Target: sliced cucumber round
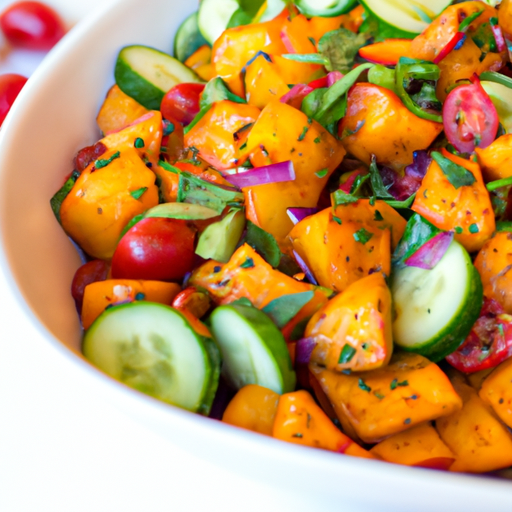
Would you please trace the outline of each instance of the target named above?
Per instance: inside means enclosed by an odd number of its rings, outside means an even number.
[[[116,83],[122,91],[150,110],[159,110],[161,102],[164,96],[171,88],[180,83],[187,82],[202,83],[201,79],[190,69],[173,57],[165,53],[150,47],[138,45],[124,47],[119,53],[115,67],[115,77]]]
[[[174,42],[174,55],[179,61],[184,62],[197,50],[201,47],[209,44],[200,32],[198,24],[198,13],[196,12],[185,19],[185,20],[180,26],[176,34]]]
[[[394,343],[405,350],[418,353],[436,362],[456,350],[465,339],[479,316],[483,299],[483,291],[480,277],[464,247],[454,240],[441,260],[432,270],[425,270],[417,267],[399,266],[392,275],[391,289],[394,302],[396,316],[393,323]]]
[[[233,304],[219,307],[212,313],[210,320],[212,331],[222,353],[223,363],[222,374],[237,390],[248,384],[257,384],[280,394],[293,391],[295,386],[296,378],[284,337],[276,326],[265,313],[253,307],[240,304]]]
[[[431,21],[451,4],[451,0],[361,0],[361,3],[378,18],[385,23],[402,31],[417,35],[427,28]]]
[[[259,20],[259,22],[264,22],[269,21],[273,19],[279,15],[285,9],[286,5],[286,0],[266,0],[266,7]]]
[[[311,17],[315,16],[324,17],[335,17],[346,13],[352,9],[357,4],[357,0],[295,0],[295,4],[304,15]]]
[[[217,388],[220,370],[220,356],[217,348],[213,341],[196,333],[187,320],[178,310],[161,304],[141,301],[112,307],[101,314],[85,333],[82,350],[85,356],[89,361],[107,374],[133,388],[160,400],[194,412],[208,414]]]
[[[202,35],[212,46],[218,38],[226,29],[233,15],[240,7],[238,0],[202,0],[200,6],[198,16],[198,23],[199,29]]]

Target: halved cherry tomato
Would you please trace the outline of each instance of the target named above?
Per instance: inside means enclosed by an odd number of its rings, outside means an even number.
[[[27,81],[26,77],[16,74],[5,74],[0,76],[0,125],[2,124],[6,116],[19,93]]]
[[[504,310],[498,302],[492,299],[486,299],[482,308],[480,316],[463,344],[452,354],[446,358],[451,365],[462,372],[471,373],[490,368],[494,368],[504,360],[512,356],[512,316],[505,314]]]
[[[161,103],[161,112],[164,118],[171,120],[175,119],[186,126],[191,123],[195,116],[199,113],[200,109],[199,103],[201,94],[205,87],[203,84],[191,83],[181,83],[170,89],[164,97]]]
[[[35,1],[22,1],[15,3],[2,12],[0,16],[0,26],[6,38],[12,45],[33,50],[48,50],[54,46],[64,35],[66,30],[63,22],[57,13],[45,4]]]
[[[194,266],[194,247],[196,232],[183,220],[168,218],[146,218],[134,225],[121,239],[115,250],[112,261],[112,277],[116,278],[173,281],[181,280]]]
[[[79,267],[74,276],[71,287],[71,293],[76,305],[77,311],[81,312],[82,308],[84,292],[86,286],[92,283],[106,280],[108,275],[109,266],[104,260],[92,260]]]
[[[461,153],[472,153],[476,147],[486,148],[495,140],[499,125],[499,118],[495,107],[491,100],[480,84],[479,78],[475,74],[471,79],[472,84],[465,84],[457,87],[449,93],[443,107],[443,123],[445,133],[450,143]]]

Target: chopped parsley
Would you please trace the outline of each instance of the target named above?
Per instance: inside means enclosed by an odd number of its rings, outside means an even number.
[[[358,382],[358,385],[360,389],[367,392],[371,392],[371,387],[370,387],[366,384],[362,378],[360,378]]]
[[[365,245],[374,235],[362,227],[361,229],[356,232],[353,236],[356,241]]]
[[[350,362],[353,358],[356,353],[356,349],[350,345],[349,344],[345,344],[341,351],[340,356],[338,362],[338,364],[346,364]]]
[[[134,147],[140,149],[145,147],[145,144],[143,139],[139,137],[137,137],[134,142]]]
[[[240,268],[251,268],[255,267],[254,261],[252,258],[248,257],[247,257],[245,261],[240,265]]]
[[[107,166],[114,160],[120,157],[120,153],[118,150],[117,152],[113,154],[110,158],[106,159],[99,159],[95,161],[94,165],[95,169],[99,169],[103,168]]]
[[[469,231],[471,234],[475,234],[479,232],[479,228],[477,224],[474,223],[469,226]]]
[[[328,173],[328,168],[325,168],[315,173],[315,175],[319,178],[324,178]]]
[[[130,191],[130,195],[135,199],[138,200],[148,189],[148,187],[143,187],[131,192]]]
[[[379,210],[375,210],[374,219],[376,221],[383,221],[384,219],[382,215]]]

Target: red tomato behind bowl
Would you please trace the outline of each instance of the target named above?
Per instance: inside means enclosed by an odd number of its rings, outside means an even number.
[[[62,38],[66,31],[63,21],[56,12],[45,4],[35,1],[23,1],[15,3],[2,12],[0,16],[0,26],[7,40],[14,46],[35,50],[49,50]]]
[[[6,116],[19,93],[27,81],[26,77],[16,74],[5,74],[0,76],[0,125],[2,124]]]
[[[81,312],[82,308],[84,291],[86,286],[92,283],[106,280],[108,275],[109,266],[104,260],[92,260],[79,267],[74,276],[71,287],[71,293],[75,301],[78,312]]]
[[[183,220],[167,218],[146,218],[134,225],[121,239],[114,253],[112,261],[112,278],[139,279],[169,281],[179,281],[194,268],[194,259],[195,231]]]
[[[164,118],[171,120],[175,119],[184,125],[189,125],[200,110],[200,95],[206,87],[202,84],[192,83],[181,83],[170,89],[164,97],[161,104],[161,112]]]

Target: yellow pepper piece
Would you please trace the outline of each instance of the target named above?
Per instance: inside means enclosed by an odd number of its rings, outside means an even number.
[[[488,377],[483,382],[479,394],[482,400],[491,406],[494,411],[507,426],[512,428],[512,358],[509,358],[496,367]]]
[[[127,301],[144,300],[169,305],[181,290],[180,284],[154,281],[115,279],[104,280],[87,285],[84,291],[84,296],[81,316],[83,328],[87,329],[102,312],[110,305]]]
[[[276,413],[280,395],[268,389],[258,385],[251,384],[240,389],[230,402],[223,415],[222,421],[228,424],[247,429],[252,431],[270,436],[272,435],[274,420]]]
[[[455,460],[455,456],[442,440],[436,430],[430,424],[426,423],[392,436],[382,441],[371,449],[370,452],[375,455],[386,461],[407,466],[414,466],[447,470]]]
[[[484,178],[486,182],[500,180],[512,176],[512,134],[506,134],[496,139],[491,145],[484,149],[478,148],[475,149],[482,172]]]
[[[310,394],[306,391],[301,390],[283,395],[280,397],[274,422],[273,437],[291,443],[332,451],[343,454],[366,458],[374,458],[370,453],[359,446],[339,430],[324,412],[316,403]]]
[[[64,229],[91,257],[108,260],[112,257],[123,229],[128,222],[135,216],[158,204],[158,190],[155,184],[155,174],[143,163],[136,149],[126,149],[119,152],[107,151],[100,159],[93,162],[81,173],[72,189],[62,204],[60,212],[61,222]],[[137,199],[130,192],[143,192]],[[100,169],[98,163],[110,162]]]
[[[433,160],[429,167],[415,198],[412,209],[428,220],[438,228],[449,231],[455,231],[455,239],[460,243],[470,252],[478,251],[495,231],[495,219],[489,194],[483,181],[481,171],[478,164],[453,155],[443,149],[443,155],[456,164],[468,170],[473,174],[475,181],[472,185],[455,188],[450,182],[438,164]]]
[[[347,375],[324,369],[314,364],[310,364],[310,369],[317,379],[331,402],[342,424],[346,422],[350,423],[360,438],[366,443],[376,443],[389,436],[401,432],[421,423],[448,415],[462,407],[462,402],[447,377],[436,364],[417,354],[399,353],[393,356],[389,365],[373,371]]]
[[[311,319],[306,328],[304,337],[313,339],[317,344],[311,355],[311,362],[331,370],[340,371],[346,370],[359,371],[369,371],[386,365],[390,360],[393,349],[391,326],[391,294],[381,273],[376,273],[354,283],[343,292],[325,304]]]
[[[118,86],[114,84],[108,92],[96,119],[98,126],[102,133],[107,134],[118,131],[126,127],[147,113],[148,110],[131,97],[122,92]]]
[[[463,409],[441,418],[436,421],[436,428],[441,438],[456,456],[456,459],[449,471],[463,472],[482,473],[505,468],[512,465],[512,437],[503,424],[497,419],[489,405],[485,404],[474,389],[468,385],[455,380],[454,387],[463,400]]]

